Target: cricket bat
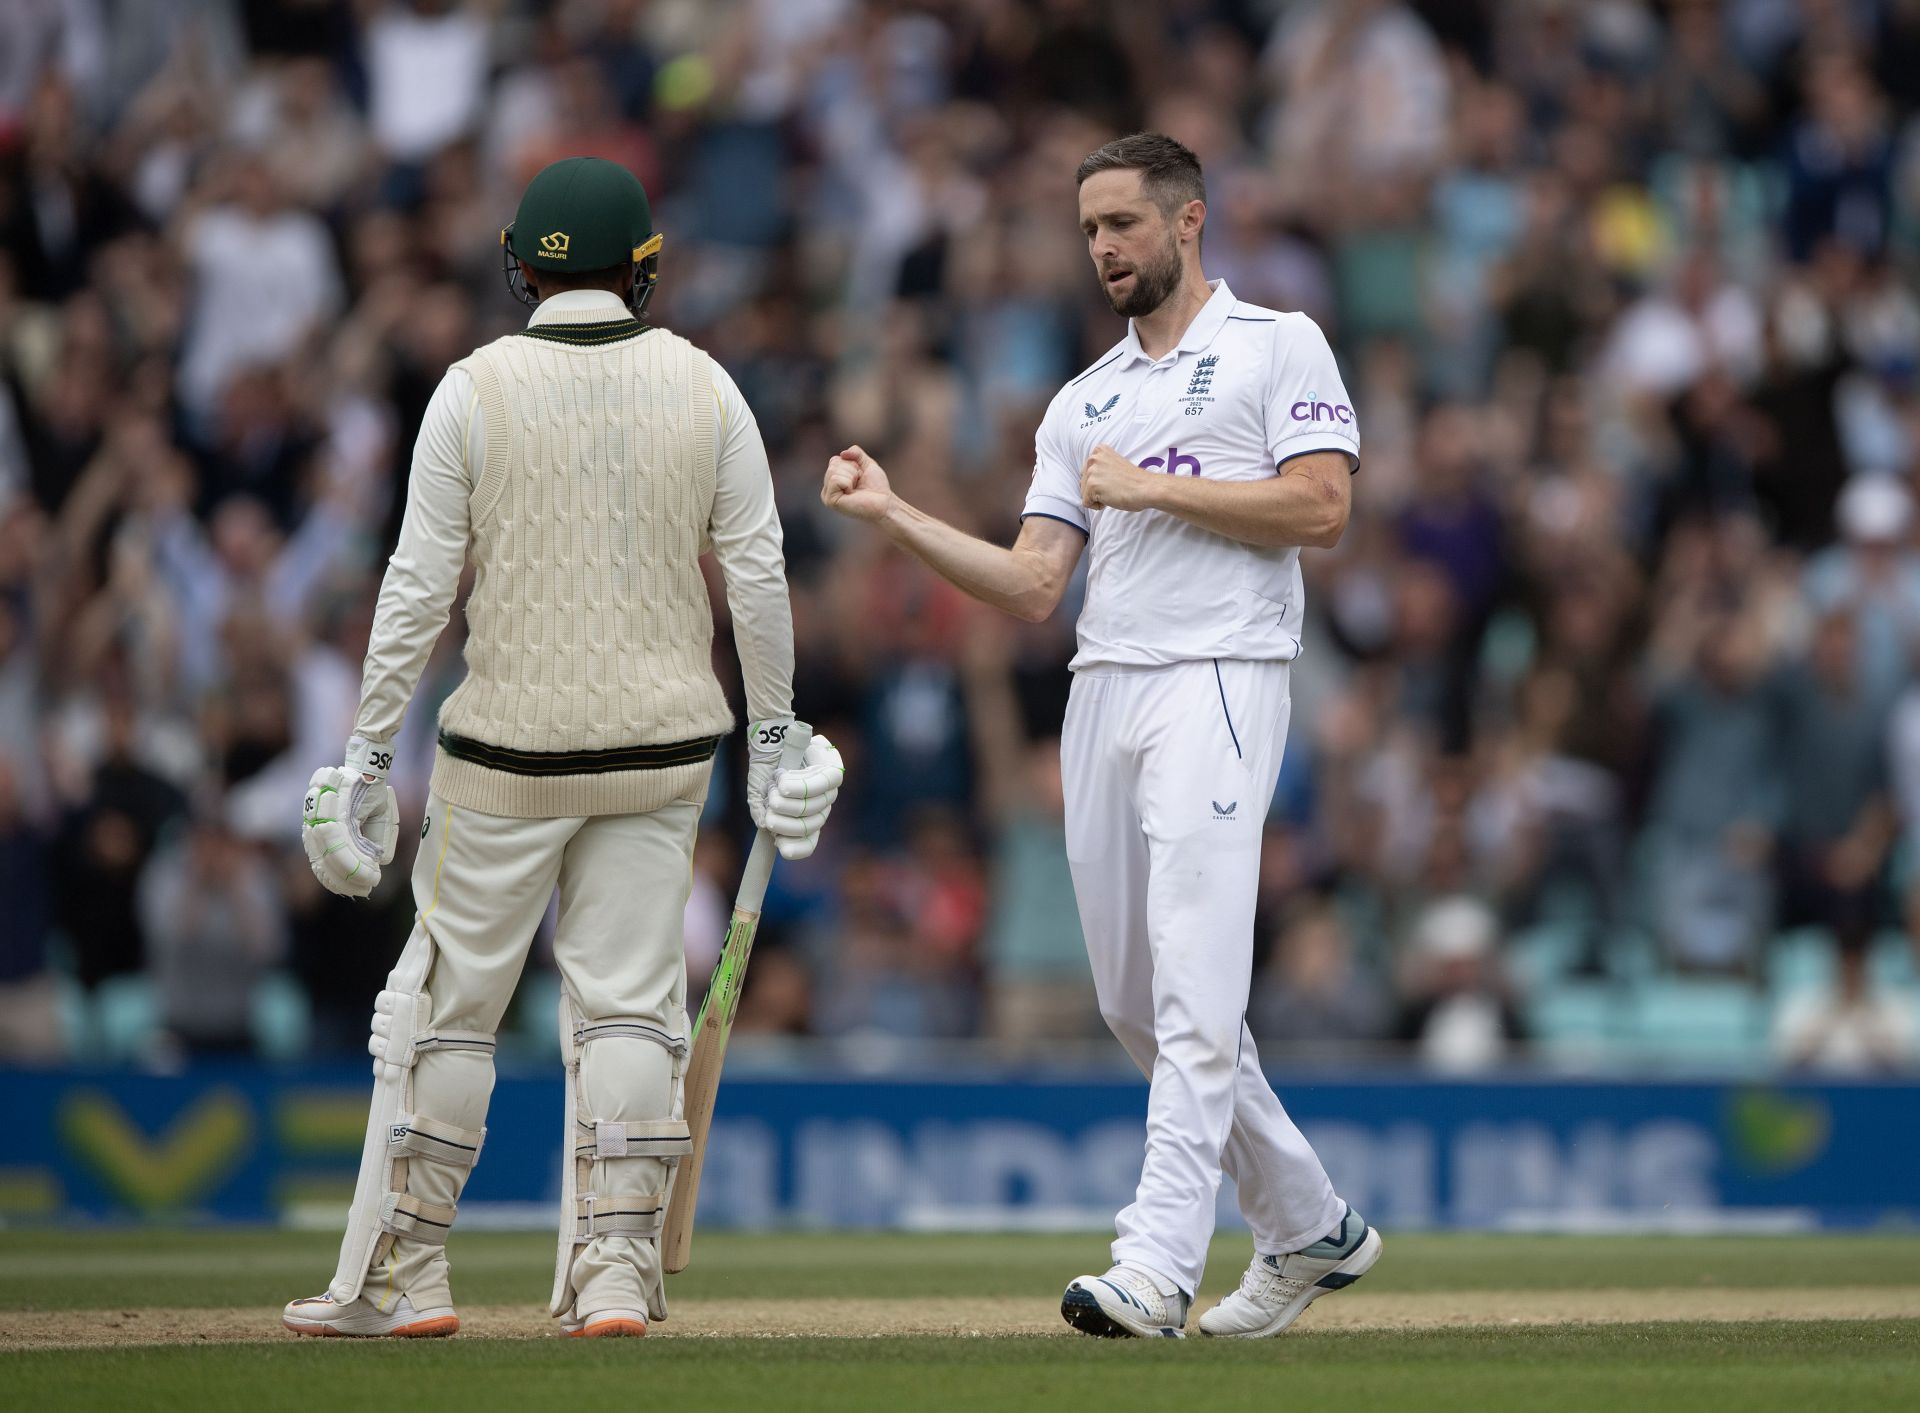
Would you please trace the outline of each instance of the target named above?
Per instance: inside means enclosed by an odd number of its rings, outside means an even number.
[[[663,1268],[667,1273],[678,1273],[689,1265],[694,1218],[708,1136],[728,1042],[776,853],[773,835],[758,829],[745,867],[721,953],[694,1025],[691,1057],[683,1091],[684,1112],[690,1131],[692,1151],[680,1162],[672,1182],[667,1214],[659,1242]],[[789,730],[781,755],[782,768],[799,768],[811,737],[811,727],[798,721]]]

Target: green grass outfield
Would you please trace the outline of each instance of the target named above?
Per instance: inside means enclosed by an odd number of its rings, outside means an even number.
[[[1288,1337],[1255,1343],[1093,1341],[1078,1336],[656,1339],[612,1342],[473,1338],[427,1343],[272,1340],[240,1344],[118,1342],[111,1347],[10,1348],[27,1322],[57,1311],[92,1311],[80,1323],[175,1306],[273,1311],[288,1297],[323,1287],[336,1243],[322,1234],[267,1232],[0,1232],[0,1397],[10,1409],[258,1410],[262,1408],[523,1410],[588,1407],[824,1409],[1235,1409],[1294,1403],[1372,1409],[1771,1409],[1910,1408],[1920,1401],[1920,1322],[1900,1319],[1674,1319],[1674,1299],[1773,1301],[1784,1314],[1826,1292],[1920,1299],[1920,1237],[1602,1238],[1390,1234],[1383,1263],[1350,1293],[1328,1297]],[[1068,1276],[1105,1264],[1098,1236],[701,1235],[692,1269],[668,1286],[684,1310],[723,1310],[729,1301],[974,1302],[982,1312],[1017,1310],[1043,1321]],[[1598,1297],[1615,1302],[1621,1323],[1423,1328],[1314,1329],[1344,1301],[1413,1302],[1441,1310],[1529,1292],[1541,1302]],[[551,1279],[552,1241],[526,1234],[457,1233],[451,1246],[460,1304],[537,1308]],[[1220,1240],[1200,1308],[1230,1287],[1247,1255],[1243,1239]],[[1668,1302],[1662,1323],[1635,1323],[1634,1291]]]

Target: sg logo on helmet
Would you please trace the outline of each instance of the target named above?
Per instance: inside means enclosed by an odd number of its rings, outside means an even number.
[[[544,254],[553,259],[566,259],[568,254],[570,245],[570,234],[560,231],[556,231],[541,237],[539,243]]]

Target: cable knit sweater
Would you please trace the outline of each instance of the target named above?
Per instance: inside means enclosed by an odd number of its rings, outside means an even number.
[[[732,717],[711,666],[712,618],[698,556],[711,545],[721,557],[754,716],[791,712],[791,621],[765,455],[739,393],[704,353],[670,332],[640,329],[612,297],[581,294],[549,299],[526,331],[489,344],[450,369],[423,428],[402,542],[383,586],[356,729],[374,741],[390,738],[445,614],[459,570],[453,546],[477,568],[468,604],[467,678],[442,707],[434,790],[453,805],[509,816],[554,817],[637,811],[704,794],[714,740],[732,729]],[[448,505],[451,483],[435,490],[429,435],[458,440],[461,507]]]

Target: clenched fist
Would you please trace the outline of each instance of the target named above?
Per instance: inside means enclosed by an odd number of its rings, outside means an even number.
[[[859,520],[874,522],[884,519],[893,507],[894,499],[885,471],[861,448],[854,444],[829,460],[821,493],[822,500],[829,508]]]
[[[1105,507],[1128,511],[1147,509],[1160,482],[1159,477],[1129,461],[1112,448],[1103,444],[1095,448],[1084,463],[1080,479],[1080,487],[1083,504],[1092,509]]]

